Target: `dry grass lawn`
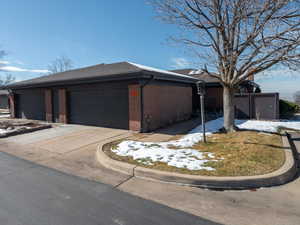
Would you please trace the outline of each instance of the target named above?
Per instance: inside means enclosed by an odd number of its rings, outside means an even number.
[[[281,136],[276,134],[270,134],[252,131],[241,131],[228,134],[217,133],[209,137],[207,143],[203,143],[201,142],[193,146],[194,149],[201,151],[210,152],[214,153],[217,159],[222,159],[222,160],[206,162],[206,165],[216,169],[212,171],[201,170],[195,171],[168,166],[166,163],[154,162],[154,165],[149,166],[141,164],[129,157],[121,157],[110,151],[109,149],[113,148],[119,143],[117,142],[113,143],[105,149],[106,154],[107,154],[114,159],[150,168],[187,174],[214,176],[242,176],[266,174],[276,170],[282,166],[285,160],[285,156],[282,144]]]

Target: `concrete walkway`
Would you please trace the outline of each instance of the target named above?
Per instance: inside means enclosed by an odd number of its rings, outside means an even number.
[[[300,131],[299,133],[295,132],[291,132],[290,134],[293,142],[295,145],[297,151],[299,155],[300,158]]]

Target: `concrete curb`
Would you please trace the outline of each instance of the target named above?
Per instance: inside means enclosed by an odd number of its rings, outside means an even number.
[[[282,139],[285,150],[285,162],[283,166],[277,170],[268,174],[253,176],[225,177],[218,177],[194,175],[189,175],[146,168],[115,160],[106,155],[103,151],[110,142],[98,145],[96,153],[97,161],[105,167],[109,169],[140,178],[147,179],[176,184],[216,189],[248,189],[255,188],[276,186],[284,184],[293,180],[297,173],[297,168],[293,153],[296,150],[291,148],[288,138],[284,135]]]

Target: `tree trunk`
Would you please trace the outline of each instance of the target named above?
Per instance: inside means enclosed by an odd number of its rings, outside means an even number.
[[[223,86],[223,104],[224,122],[224,128],[226,132],[232,132],[236,130],[236,127],[234,121],[235,114],[234,105],[234,96],[235,90],[236,89],[225,86]]]

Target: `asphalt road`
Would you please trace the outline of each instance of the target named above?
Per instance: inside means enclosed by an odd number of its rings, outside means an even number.
[[[0,152],[0,224],[3,225],[153,225],[157,224],[164,225],[215,225],[217,224],[200,218],[156,203],[139,198],[117,190],[110,186],[103,184],[89,181],[76,177],[67,175],[14,157]]]

